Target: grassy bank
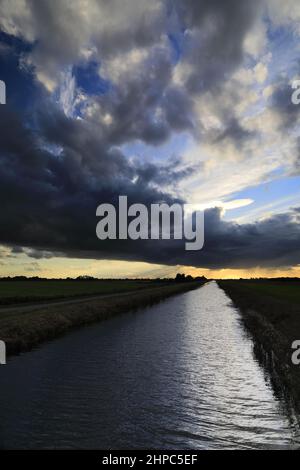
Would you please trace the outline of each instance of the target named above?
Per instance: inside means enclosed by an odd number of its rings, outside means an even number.
[[[300,304],[300,281],[291,281],[287,280],[283,281],[277,280],[266,280],[262,279],[260,280],[250,280],[228,281],[223,281],[225,285],[239,286],[239,291],[248,292],[252,292],[255,297],[257,295],[262,296],[267,296],[273,299],[277,299],[287,304]]]
[[[300,366],[293,365],[291,360],[292,352],[291,346],[294,340],[300,339],[300,282],[263,281],[225,280],[217,283],[226,292],[241,312],[243,321],[253,337],[257,348],[261,346],[267,358],[268,365],[278,374],[282,383],[288,390],[298,408],[300,408]]]
[[[109,297],[90,300],[71,304],[51,306],[51,304],[43,306],[37,310],[32,311],[28,310],[22,312],[19,307],[14,311],[5,312],[0,310],[0,339],[6,342],[8,356],[23,351],[28,351],[38,344],[62,334],[72,328],[85,325],[112,317],[112,316],[147,306],[160,301],[170,296],[188,291],[196,288],[204,284],[198,281],[193,282],[175,283],[153,287],[132,293],[128,292]]]
[[[168,281],[162,280],[40,280],[36,281],[30,280],[2,281],[0,283],[0,305],[10,305],[20,303],[28,303],[39,302],[96,295],[103,295],[127,292],[142,289],[151,288],[158,286],[166,285]]]

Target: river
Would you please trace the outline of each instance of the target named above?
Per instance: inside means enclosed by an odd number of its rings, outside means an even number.
[[[0,448],[25,448],[170,449],[233,449],[290,448],[299,447],[299,434],[297,424],[281,399],[275,396],[268,375],[255,358],[252,340],[242,326],[240,315],[226,295],[214,281],[198,289],[175,296],[153,306],[75,331],[43,345],[35,350],[10,359],[6,366],[0,366]]]

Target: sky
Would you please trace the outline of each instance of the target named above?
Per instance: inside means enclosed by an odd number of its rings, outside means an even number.
[[[182,272],[210,277],[300,276],[300,106],[292,103],[292,82],[300,77],[300,2],[296,0],[151,0],[0,0],[0,79],[6,83],[6,104],[0,104],[0,189],[1,211],[0,238],[0,275],[63,277],[87,274],[97,277],[170,277]],[[202,250],[187,252],[181,240],[99,240],[96,236],[96,207],[102,203],[117,204],[119,195],[127,195],[129,204],[178,203],[200,204],[205,211],[205,242]]]

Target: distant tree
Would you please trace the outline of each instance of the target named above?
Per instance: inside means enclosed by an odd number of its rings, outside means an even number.
[[[77,277],[76,280],[94,280],[97,279],[92,276],[86,275],[85,275],[81,275]]]

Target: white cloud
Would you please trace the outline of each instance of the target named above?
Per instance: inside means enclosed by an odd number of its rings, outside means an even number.
[[[265,82],[267,78],[268,74],[268,70],[266,65],[261,62],[258,62],[254,68],[254,73],[256,81],[261,84]]]
[[[60,90],[59,91],[59,101],[62,108],[67,117],[73,117],[74,115],[75,98],[76,88],[75,78],[72,74],[71,69],[64,74],[62,74]]]
[[[300,4],[298,0],[267,0],[268,13],[272,22],[274,26],[290,26],[295,33],[300,34]]]
[[[262,17],[259,17],[251,29],[246,36],[244,42],[244,48],[245,52],[251,55],[255,58],[263,54],[267,46],[267,28],[265,23]]]

